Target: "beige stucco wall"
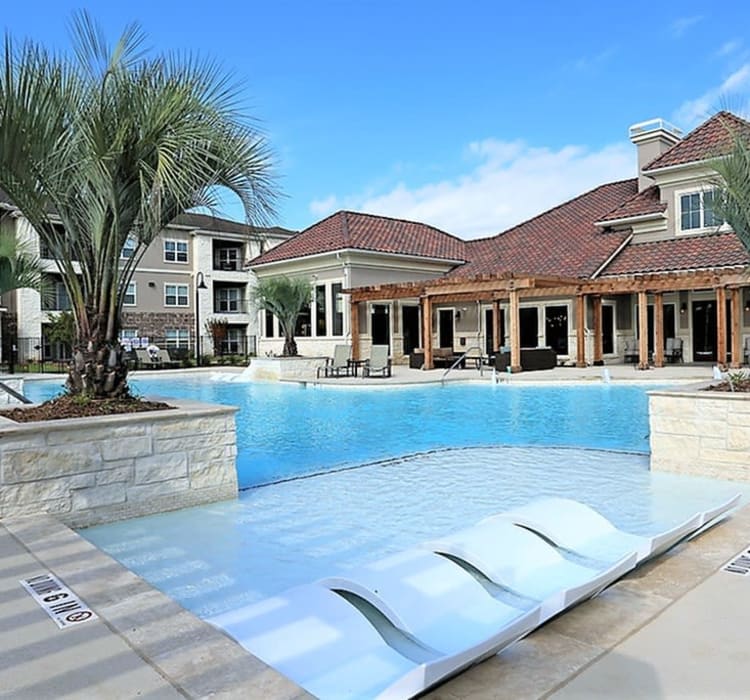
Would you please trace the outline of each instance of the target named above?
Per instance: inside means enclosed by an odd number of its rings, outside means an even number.
[[[170,402],[176,409],[130,414],[20,424],[0,418],[0,517],[46,513],[52,514],[71,527],[80,527],[234,498],[237,494],[235,414],[237,408],[180,400]]]
[[[750,394],[701,391],[699,385],[667,391],[649,391],[649,405],[651,464],[652,470],[744,481],[750,480]]]

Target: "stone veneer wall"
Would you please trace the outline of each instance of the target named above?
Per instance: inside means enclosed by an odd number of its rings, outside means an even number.
[[[237,494],[235,408],[184,400],[169,400],[174,409],[82,419],[72,419],[20,424],[0,417],[0,517],[41,513],[52,514],[71,527],[81,527],[234,498]]]
[[[323,369],[326,363],[326,357],[256,357],[251,359],[250,365],[247,373],[250,378],[255,380],[272,381],[286,380],[291,381],[312,381],[323,375]]]
[[[699,385],[680,389],[649,392],[649,405],[651,464],[652,470],[745,481],[750,480],[750,394],[701,391]]]

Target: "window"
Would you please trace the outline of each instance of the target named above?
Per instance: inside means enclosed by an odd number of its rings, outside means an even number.
[[[167,348],[188,348],[190,343],[190,332],[186,329],[180,328],[176,329],[172,328],[167,328],[165,331],[165,344]]]
[[[128,285],[123,298],[123,305],[128,306],[136,306],[136,283],[131,281]]]
[[[715,214],[714,209],[715,190],[707,190],[705,191],[688,193],[680,195],[680,231],[689,231],[696,230],[718,226],[722,223]]]
[[[42,296],[42,309],[50,311],[62,311],[71,309],[71,304],[65,287],[62,281],[52,279],[48,279],[48,283],[50,287],[49,298]]]
[[[240,288],[215,288],[215,312],[220,313],[238,313],[242,311]]]
[[[298,315],[296,321],[294,334],[299,337],[309,337],[312,335],[311,330],[311,304],[308,302],[303,306]]]
[[[343,287],[341,283],[334,283],[332,286],[332,296],[334,304],[333,316],[332,320],[333,322],[332,335],[337,336],[343,336],[343,319],[344,315],[343,311],[344,303],[342,292]]]
[[[240,270],[240,257],[241,249],[236,247],[231,248],[217,248],[215,255],[215,268],[222,270],[235,271]]]
[[[167,262],[171,262],[186,263],[188,260],[188,245],[187,241],[171,240],[164,240],[164,260]]]
[[[264,313],[265,329],[265,338],[274,338],[274,316],[272,312],[266,309]]]
[[[326,285],[319,285],[315,287],[316,325],[316,336],[322,337],[327,335],[327,330],[326,311],[327,307],[326,300]]]
[[[184,307],[188,306],[188,285],[176,284],[165,284],[165,306],[180,306]]]
[[[139,333],[137,328],[124,328],[120,330],[119,339],[120,343],[126,351],[132,350],[135,340],[138,340],[138,344],[140,342]]]
[[[137,242],[135,237],[129,235],[126,240],[121,251],[120,258],[125,259],[132,258],[135,252],[137,246]]]
[[[558,355],[569,355],[568,340],[568,308],[565,304],[558,306],[545,306],[545,345],[552,348]]]

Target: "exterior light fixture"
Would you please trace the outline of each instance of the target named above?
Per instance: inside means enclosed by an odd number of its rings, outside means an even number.
[[[680,307],[680,314],[685,314],[687,310],[687,303],[685,302],[683,302]]]

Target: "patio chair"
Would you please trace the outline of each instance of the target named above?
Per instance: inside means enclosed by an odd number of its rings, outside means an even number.
[[[624,363],[631,363],[636,364],[639,360],[639,348],[636,339],[631,337],[625,340],[623,355],[624,354]]]
[[[351,372],[350,358],[351,352],[351,346],[343,344],[339,344],[334,347],[334,354],[333,358],[327,358],[324,370],[325,377],[333,377],[350,376]]]
[[[369,377],[374,375],[378,376],[387,377],[391,377],[391,361],[389,355],[389,349],[387,345],[372,345],[370,357],[365,363],[363,371],[363,376]]]
[[[665,360],[672,363],[683,362],[683,340],[680,338],[666,338],[665,356]]]
[[[145,348],[138,348],[134,351],[136,356],[138,369],[156,368],[160,366],[151,356]]]
[[[171,355],[167,349],[159,349],[155,358],[155,362],[159,363],[163,368],[176,368],[180,366],[180,362],[176,360],[172,359]]]

